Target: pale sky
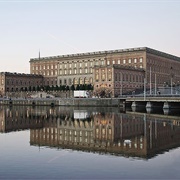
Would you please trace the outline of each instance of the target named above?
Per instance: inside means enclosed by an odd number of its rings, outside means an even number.
[[[43,0],[4,0],[0,0],[0,72],[10,72],[29,73],[30,69],[29,62],[30,58],[38,58],[40,49],[41,57],[54,56],[66,54],[83,53],[88,52],[110,50],[140,47],[148,47],[178,56],[180,57],[180,0],[70,0],[51,0],[47,1]]]

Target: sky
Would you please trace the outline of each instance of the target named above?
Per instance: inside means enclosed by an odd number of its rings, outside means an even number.
[[[7,72],[30,73],[30,67],[29,62],[31,58],[38,58],[40,53],[41,57],[55,56],[69,54],[82,53],[98,51],[111,50],[141,47],[148,47],[180,57],[180,0],[48,0],[0,0],[0,72]]]

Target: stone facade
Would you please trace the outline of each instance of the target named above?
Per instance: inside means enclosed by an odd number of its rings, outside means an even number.
[[[158,87],[163,86],[174,86],[179,85],[180,77],[180,71],[178,70],[180,67],[180,58],[172,55],[149,48],[145,47],[140,48],[136,48],[105,51],[101,51],[88,53],[74,54],[58,56],[38,58],[34,58],[30,60],[31,74],[40,74],[45,76],[46,84],[51,86],[54,85],[69,85],[88,84],[95,85],[96,82],[95,77],[95,66],[102,66],[119,65],[129,67],[133,67],[139,69],[143,69],[145,72],[144,76],[145,78],[146,88],[150,89],[150,93],[156,93]],[[111,94],[114,96],[118,93],[113,90],[115,92]],[[130,86],[128,81],[126,80],[127,86]],[[122,91],[118,90],[120,95]],[[100,73],[99,76],[103,76]],[[113,85],[116,82],[112,82]],[[112,88],[115,86],[111,86]],[[131,72],[131,70],[128,71]]]
[[[94,69],[94,94],[97,96],[112,97],[116,97],[119,95],[127,94],[139,89],[143,89],[144,82],[145,72],[142,68],[138,68],[130,67],[114,64],[113,65],[99,66],[95,66]]]
[[[57,85],[58,69],[58,61],[57,59],[53,57],[48,57],[50,58],[38,58],[40,59],[33,61],[35,60],[31,60],[30,63],[30,73],[33,74],[38,74],[43,76],[44,78],[44,85],[47,86],[53,86],[51,85],[55,86]]]
[[[43,84],[43,77],[42,75],[34,74],[25,74],[15,73],[5,72],[1,72],[0,75],[0,96],[4,96],[6,93],[7,92],[17,92],[26,90],[33,90],[33,88],[37,88],[37,86],[42,86]]]

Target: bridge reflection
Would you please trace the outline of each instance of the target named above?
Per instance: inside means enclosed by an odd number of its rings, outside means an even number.
[[[82,109],[63,107],[54,108],[44,107],[20,107],[16,106],[11,108],[1,107],[0,110],[0,131],[5,133],[12,131],[30,129],[30,145],[37,146],[41,146],[57,148],[65,148],[82,151],[116,155],[121,156],[136,157],[148,159],[166,151],[180,146],[180,117],[178,116],[163,115],[132,112],[121,113],[118,108],[80,108]]]

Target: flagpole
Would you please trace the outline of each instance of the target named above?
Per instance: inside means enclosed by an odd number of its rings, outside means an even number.
[[[152,94],[152,90],[151,77],[151,66],[150,68],[150,95]]]

